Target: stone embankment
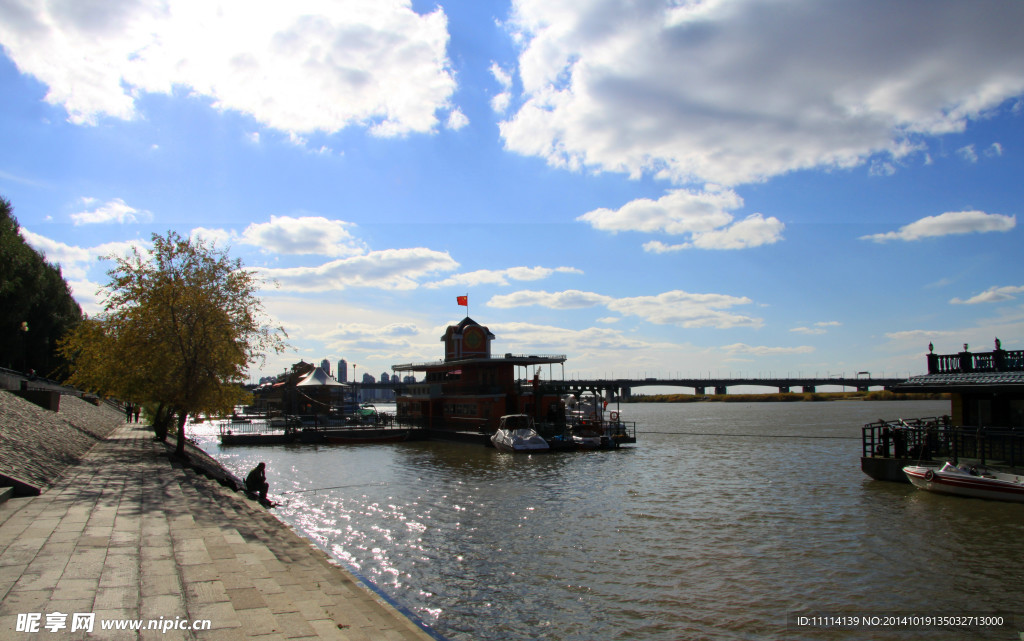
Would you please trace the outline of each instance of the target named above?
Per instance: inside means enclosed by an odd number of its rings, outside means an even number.
[[[77,464],[90,449],[107,437],[124,422],[124,415],[106,404],[95,405],[72,395],[62,395],[57,412],[44,409],[10,392],[0,390],[0,486],[12,486],[18,495],[34,495],[54,484],[69,466]]]

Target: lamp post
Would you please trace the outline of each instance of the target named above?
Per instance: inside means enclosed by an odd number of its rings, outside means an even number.
[[[27,321],[22,321],[19,328],[21,335],[22,358],[22,371],[24,372],[28,369],[27,365],[28,361],[28,337],[29,327]]]

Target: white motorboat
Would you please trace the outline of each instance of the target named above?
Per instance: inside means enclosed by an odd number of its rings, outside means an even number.
[[[577,449],[599,449],[602,445],[602,438],[600,434],[593,430],[582,428],[577,428],[571,431],[571,436],[574,444]]]
[[[537,452],[549,450],[549,444],[535,430],[532,418],[525,414],[501,416],[498,430],[491,436],[491,441],[496,449],[507,452]]]
[[[903,471],[911,483],[917,488],[938,493],[1006,501],[1024,502],[1024,476],[993,471],[962,463],[958,466],[948,462],[940,468],[920,466],[904,466]]]

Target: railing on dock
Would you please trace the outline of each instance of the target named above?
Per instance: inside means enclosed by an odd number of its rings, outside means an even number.
[[[867,424],[862,429],[863,458],[883,458],[927,460],[949,460],[957,463],[961,458],[975,460],[981,463],[1014,467],[1024,467],[1024,429],[994,426],[951,426],[949,416],[929,418],[882,420]]]
[[[1024,350],[1003,350],[999,348],[991,352],[970,352],[965,344],[964,351],[954,354],[939,354],[931,353],[927,354],[928,374],[944,374],[982,372],[1001,372],[1024,371]]]

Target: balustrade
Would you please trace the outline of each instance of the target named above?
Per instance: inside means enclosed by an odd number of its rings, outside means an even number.
[[[936,374],[978,372],[1024,371],[1024,350],[1016,350],[1010,351],[998,349],[991,352],[985,352],[973,353],[966,350],[956,354],[928,354],[928,374]]]

